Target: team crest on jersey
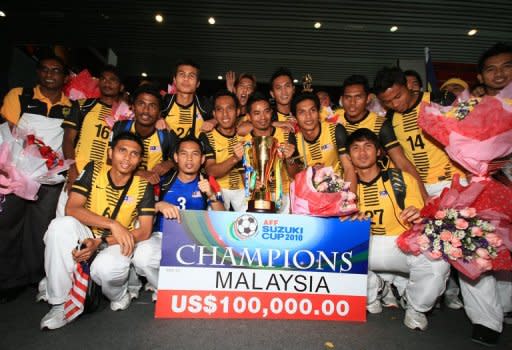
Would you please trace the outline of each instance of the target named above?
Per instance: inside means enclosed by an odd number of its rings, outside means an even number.
[[[161,150],[161,147],[159,146],[150,146],[149,149],[150,152],[156,152]]]
[[[70,113],[71,109],[68,107],[63,107],[62,109],[62,113],[64,117],[67,117]]]
[[[328,150],[332,148],[332,144],[324,144],[326,145],[322,145],[321,148],[322,151]]]
[[[202,195],[200,191],[195,191],[192,193],[192,197],[195,198],[200,198]]]
[[[381,197],[385,197],[389,195],[388,194],[387,191],[384,190],[379,193],[379,194]]]

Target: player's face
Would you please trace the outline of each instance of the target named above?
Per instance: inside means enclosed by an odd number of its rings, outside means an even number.
[[[480,82],[490,89],[499,91],[508,85],[512,80],[512,53],[504,53],[488,58],[485,62],[483,68],[482,73],[478,75]]]
[[[146,126],[150,126],[155,124],[158,119],[160,115],[160,107],[159,100],[154,96],[150,94],[146,93],[140,93],[134,101],[133,108],[136,122],[141,125]]]
[[[266,130],[271,127],[271,123],[272,111],[270,105],[267,101],[258,101],[253,103],[251,107],[251,111],[249,115],[250,116],[250,120],[254,128],[260,130]]]
[[[276,101],[277,105],[290,105],[295,89],[292,81],[289,76],[284,75],[276,78],[273,82],[271,89],[271,95]]]
[[[201,166],[204,162],[205,158],[201,153],[200,146],[196,142],[190,141],[186,141],[181,143],[179,149],[174,156],[174,159],[177,165],[179,171],[188,175],[194,175],[198,173]]]
[[[404,85],[395,84],[383,92],[378,95],[378,97],[382,103],[387,109],[391,109],[397,112],[402,113],[406,111],[409,108],[411,96],[410,90]]]
[[[114,73],[106,71],[102,73],[99,79],[99,88],[102,96],[107,97],[118,97],[123,87],[118,77]]]
[[[138,167],[142,159],[142,150],[140,146],[137,142],[130,140],[119,140],[113,149],[109,149],[109,155],[112,161],[112,168],[122,174],[128,175],[134,172]]]
[[[235,93],[238,99],[241,106],[245,106],[247,103],[248,98],[254,91],[254,85],[251,79],[247,78],[242,78],[235,89]]]
[[[450,84],[445,87],[445,90],[457,96],[463,92],[464,91],[464,87],[458,84]]]
[[[369,101],[369,97],[365,91],[363,85],[357,84],[345,87],[344,93],[342,97],[343,108],[345,109],[346,115],[349,119],[358,120],[365,115],[367,110],[366,108]]]
[[[367,140],[360,140],[362,141],[357,141],[352,144],[349,149],[349,153],[351,160],[353,164],[356,169],[367,169],[372,167],[376,165],[378,155],[378,151],[374,144]]]
[[[199,86],[200,82],[199,81],[199,74],[198,69],[194,67],[189,65],[180,65],[177,70],[174,80],[178,93],[195,94],[196,90]]]
[[[230,96],[222,96],[216,99],[213,114],[221,129],[232,129],[235,125],[236,119],[238,111],[237,110],[234,99]]]
[[[314,100],[307,99],[300,102],[296,104],[296,116],[297,122],[299,126],[302,131],[313,131],[319,127],[319,112],[316,106]]]
[[[38,67],[37,72],[38,79],[41,86],[50,90],[57,90],[62,89],[67,79],[63,66],[57,61],[53,59],[48,59],[40,62],[40,67]]]
[[[408,89],[412,91],[417,93],[420,92],[421,88],[421,86],[418,80],[415,76],[406,76],[407,86]]]

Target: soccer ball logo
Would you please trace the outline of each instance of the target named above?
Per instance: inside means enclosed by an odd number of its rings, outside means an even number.
[[[237,237],[243,240],[247,239],[253,236],[257,233],[258,226],[258,222],[254,216],[248,214],[244,214],[236,219],[234,223],[234,230]]]

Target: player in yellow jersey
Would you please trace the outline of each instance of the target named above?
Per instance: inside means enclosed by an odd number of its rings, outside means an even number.
[[[179,138],[189,134],[197,137],[201,131],[204,121],[209,118],[210,108],[208,101],[197,96],[196,91],[200,84],[200,66],[196,63],[190,60],[182,60],[177,63],[173,81],[176,87],[176,94],[169,94],[164,97],[162,112],[165,121],[169,129],[173,130]]]
[[[50,225],[45,235],[45,268],[48,281],[47,286],[48,301],[53,307],[41,320],[40,329],[56,329],[64,326],[69,322],[65,317],[64,303],[68,300],[73,281],[71,272],[75,267],[77,262],[87,261],[93,254],[98,253],[90,266],[90,277],[101,286],[102,292],[111,302],[110,308],[115,311],[127,309],[131,301],[127,289],[130,264],[134,264],[139,273],[144,274],[150,265],[155,264],[153,257],[158,255],[158,244],[151,238],[154,210],[154,199],[153,188],[146,180],[134,175],[142,159],[144,150],[142,142],[136,135],[129,133],[121,133],[113,141],[108,155],[112,162],[111,166],[93,161],[86,166],[73,185],[66,207],[67,216],[56,218]]]
[[[422,131],[417,123],[420,104],[422,101],[429,102],[436,102],[442,104],[451,104],[455,98],[451,93],[440,95],[423,92],[417,95],[407,88],[405,74],[398,68],[382,68],[376,75],[374,86],[375,92],[382,103],[388,110],[387,118],[391,120],[395,134],[401,145],[408,159],[413,163],[423,182],[429,195],[434,196],[440,194],[443,189],[450,186],[453,175],[457,173],[464,177],[462,170],[450,160],[443,148]]]
[[[378,313],[382,311],[381,298],[389,292],[388,287],[375,272],[396,273],[405,273],[409,275],[409,279],[402,297],[402,303],[406,309],[404,323],[408,328],[426,330],[428,323],[425,313],[433,307],[438,297],[443,293],[449,272],[449,264],[442,260],[432,261],[423,255],[405,255],[396,245],[396,237],[409,228],[411,224],[421,220],[419,211],[423,206],[423,201],[419,189],[419,183],[410,175],[397,169],[385,171],[378,166],[377,160],[382,153],[378,137],[369,129],[363,128],[357,130],[348,137],[347,146],[350,157],[357,172],[358,180],[357,190],[360,212],[364,215],[371,218],[371,235],[369,251],[368,295],[367,304],[367,310],[372,313]]]
[[[115,124],[112,131],[113,137],[120,133],[128,131],[137,135],[143,140],[144,148],[144,156],[136,174],[142,177],[154,185],[160,183],[160,178],[169,172],[174,165],[172,158],[172,153],[177,140],[175,132],[164,129],[159,131],[156,127],[156,123],[160,115],[161,101],[159,91],[150,85],[141,85],[133,94],[133,102],[134,120],[120,121]]]
[[[289,142],[294,145],[298,151],[300,161],[304,167],[319,165],[332,167],[343,175],[345,180],[351,182],[351,191],[355,193],[356,181],[356,177],[354,169],[345,148],[347,134],[345,128],[340,124],[333,124],[320,120],[319,109],[320,111],[320,103],[318,97],[312,93],[301,93],[294,98],[291,111],[297,118],[299,129],[297,134],[290,134]]]
[[[299,170],[299,164],[293,160],[297,158],[298,154],[294,145],[289,143],[289,132],[285,129],[272,126],[272,109],[268,100],[261,93],[254,93],[249,98],[247,104],[247,110],[249,119],[253,126],[250,136],[271,136],[276,138],[280,145],[278,155],[283,161],[283,165],[281,174],[282,180],[282,198],[279,213],[289,213],[289,190],[290,178],[293,178]],[[274,195],[276,183],[271,181],[271,190]],[[273,174],[271,176],[275,178]]]
[[[214,129],[205,133],[201,133],[200,139],[204,146],[206,159],[205,168],[208,175],[215,177],[220,185],[225,207],[228,211],[231,207],[236,211],[246,211],[247,207],[247,201],[245,197],[245,193],[243,177],[243,169],[241,161],[243,156],[244,150],[243,145],[244,137],[238,135],[236,128],[236,118],[239,112],[238,101],[235,94],[226,90],[220,91],[214,96],[214,102],[213,115],[217,123]]]
[[[491,96],[495,96],[512,82],[512,48],[510,45],[503,43],[497,43],[484,52],[480,58],[478,64],[478,79],[485,87],[486,95]]]
[[[340,112],[338,123],[342,123],[349,134],[360,128],[366,128],[371,130],[378,136],[382,146],[392,161],[394,166],[414,176],[420,184],[420,189],[424,200],[427,200],[428,195],[419,175],[414,166],[405,155],[403,149],[396,137],[390,120],[373,112],[368,111],[367,107],[370,100],[368,79],[361,75],[353,75],[345,79],[342,89],[342,102],[344,107],[344,111]]]

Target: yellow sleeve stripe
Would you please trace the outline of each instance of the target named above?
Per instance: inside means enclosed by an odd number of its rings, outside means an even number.
[[[140,212],[139,216],[150,215],[154,215],[155,211],[155,209],[153,208],[143,208],[138,212]]]
[[[88,191],[88,189],[84,187],[74,184],[72,187],[72,189],[76,190],[78,192],[83,193],[87,193]]]
[[[385,149],[390,149],[396,146],[400,145],[399,141],[395,140],[396,141],[393,141],[385,145],[384,146]]]
[[[68,124],[72,126],[75,126],[76,128],[77,124],[73,122],[68,120],[65,120],[61,123],[64,124]]]

